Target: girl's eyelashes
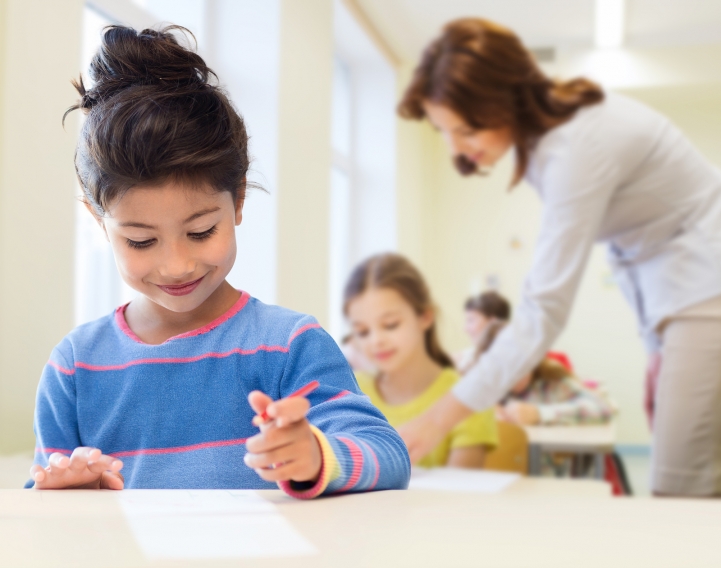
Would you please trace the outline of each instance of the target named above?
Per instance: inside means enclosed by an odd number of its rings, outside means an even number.
[[[193,239],[201,241],[206,239],[214,235],[217,231],[217,225],[214,226],[207,230],[202,232],[194,233],[188,233],[188,236]]]
[[[400,322],[396,321],[388,323],[386,323],[384,324],[384,328],[388,330],[392,330],[397,328],[400,324]]]
[[[143,249],[148,247],[152,245],[155,241],[155,239],[150,239],[143,241],[134,241],[130,239],[126,239],[127,243],[131,248],[138,249]]]

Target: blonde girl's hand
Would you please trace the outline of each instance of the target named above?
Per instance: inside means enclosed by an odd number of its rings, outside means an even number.
[[[260,391],[252,391],[248,397],[249,403],[257,415],[252,422],[261,429],[260,433],[246,441],[247,452],[244,459],[247,466],[253,469],[264,480],[274,482],[282,481],[313,482],[317,480],[320,474],[322,463],[322,456],[319,443],[306,418],[311,403],[304,397],[291,397],[275,401]],[[259,415],[266,411],[271,420],[263,422]]]
[[[536,405],[528,403],[516,401],[512,401],[505,405],[504,410],[506,416],[510,421],[523,426],[537,425],[540,421],[540,414]]]
[[[105,489],[122,490],[124,486],[124,479],[119,472],[124,464],[119,460],[104,454],[98,448],[82,447],[77,447],[69,457],[57,452],[51,454],[48,460],[49,465],[44,468],[39,465],[32,466],[30,473],[36,489]]]

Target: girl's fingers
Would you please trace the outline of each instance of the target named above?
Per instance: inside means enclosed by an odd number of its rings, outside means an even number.
[[[36,484],[41,483],[47,478],[47,473],[45,469],[39,465],[33,465],[30,469],[30,475]]]
[[[260,391],[252,391],[248,396],[248,401],[252,408],[257,414],[261,414],[265,411],[267,406],[272,402],[272,399],[268,396]]]
[[[48,459],[48,463],[50,468],[50,473],[53,474],[63,472],[67,469],[70,464],[70,459],[66,456],[58,452],[55,452],[50,455]]]
[[[304,397],[289,397],[269,404],[267,408],[267,414],[276,421],[277,427],[283,427],[293,423],[304,419],[310,407],[310,402]]]
[[[296,442],[302,434],[305,426],[307,429],[307,422],[295,422],[285,427],[278,427],[274,420],[261,430],[261,433],[246,440],[246,448],[249,453],[260,454],[272,451]]]
[[[279,449],[263,453],[256,454],[250,453],[246,453],[244,457],[245,464],[253,469],[268,468],[273,465],[281,463],[286,463],[294,461],[297,457],[298,451],[292,443]]]
[[[291,479],[294,475],[297,469],[296,462],[292,461],[276,465],[273,469],[267,469],[257,468],[253,470],[264,480],[272,482],[283,481]]]
[[[95,461],[89,461],[87,466],[90,471],[94,473],[100,473],[110,471],[116,472],[121,470],[123,466],[122,461],[107,455],[100,455]]]
[[[83,447],[77,447],[72,453],[69,464],[69,469],[75,472],[80,472],[88,467],[88,461],[95,460],[102,454],[97,448]]]
[[[100,483],[100,489],[118,490],[122,490],[124,487],[124,478],[120,473],[116,472],[103,472],[101,476]]]

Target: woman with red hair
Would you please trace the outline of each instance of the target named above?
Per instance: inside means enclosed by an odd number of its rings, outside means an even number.
[[[657,374],[654,408],[653,491],[658,494],[709,496],[721,494],[721,175],[665,117],[631,99],[605,91],[589,80],[555,81],[544,75],[515,33],[483,19],[461,19],[447,25],[440,36],[427,47],[398,108],[402,118],[428,120],[444,137],[460,174],[484,173],[513,147],[517,161],[513,185],[524,179],[538,191],[544,206],[534,261],[513,319],[491,348],[442,401],[400,431],[415,462],[436,444],[437,440],[472,412],[492,407],[516,382],[538,364],[563,329],[594,241],[606,242],[617,281],[635,311]]]

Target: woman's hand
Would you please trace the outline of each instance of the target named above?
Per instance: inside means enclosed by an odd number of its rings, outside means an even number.
[[[503,411],[505,418],[509,421],[522,426],[537,425],[540,421],[540,414],[537,406],[533,404],[516,401],[511,401],[504,406]]]
[[[653,430],[653,421],[655,402],[655,396],[661,365],[661,352],[653,352],[649,356],[646,373],[644,400],[644,407],[647,417],[650,429]]]
[[[248,398],[250,405],[258,415],[266,411],[271,420],[265,422],[257,415],[252,422],[262,431],[246,441],[247,454],[244,459],[247,466],[255,470],[262,479],[273,482],[292,480],[298,482],[314,482],[319,478],[322,462],[322,456],[319,443],[310,427],[309,423],[305,417],[310,407],[309,401],[304,397],[290,397],[275,402],[261,391],[252,391]]]
[[[77,447],[69,457],[57,452],[50,455],[48,467],[44,468],[39,465],[32,466],[30,473],[36,489],[105,489],[122,490],[124,486],[124,479],[119,472],[124,464],[119,460],[104,454],[98,448],[82,447]]]
[[[473,411],[461,403],[452,393],[448,393],[430,409],[422,415],[398,428],[399,433],[407,446],[411,463],[416,464],[426,455],[432,451],[456,425],[473,413]]]

